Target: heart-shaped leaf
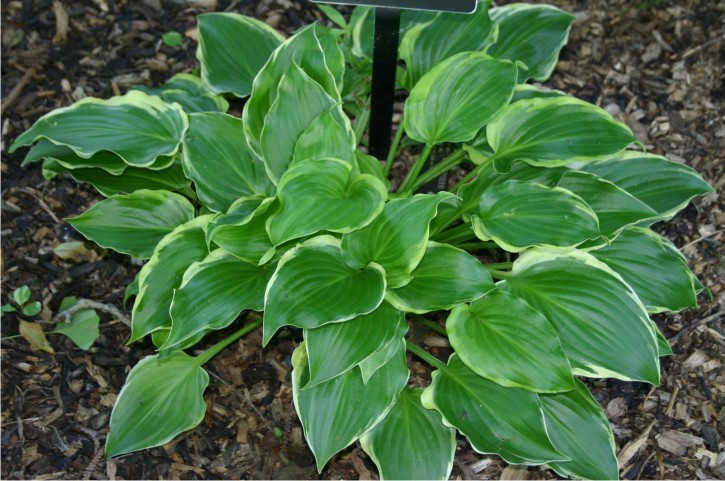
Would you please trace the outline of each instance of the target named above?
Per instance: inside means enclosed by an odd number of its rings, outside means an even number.
[[[294,148],[293,163],[309,159],[339,158],[354,166],[356,160],[355,149],[355,136],[346,117],[342,115],[338,106],[334,106],[329,110],[324,112],[315,119],[298,138]]]
[[[381,480],[390,479],[410,480],[429,479],[445,480],[449,478],[452,468],[456,445],[455,438],[455,430],[444,425],[440,415],[433,410],[425,409],[421,403],[422,390],[405,388],[400,394],[396,403],[382,420],[373,428],[360,438],[363,449],[373,459],[379,470]]]
[[[352,166],[340,159],[329,158],[317,160],[307,160],[296,164],[289,169],[282,178],[278,187],[279,210],[267,220],[267,229],[270,239],[275,246],[293,239],[316,233],[321,230],[342,233],[352,232],[370,223],[383,209],[387,193],[384,185],[376,178],[368,174],[352,175]]]
[[[139,190],[127,195],[115,195],[99,202],[79,216],[66,220],[82,234],[102,246],[140,258],[150,257],[159,241],[178,226],[193,219],[195,213],[193,205],[185,198],[180,195],[166,191]]]
[[[246,262],[258,263],[273,246],[266,231],[266,222],[276,206],[276,198],[263,199],[260,195],[241,198],[234,202],[226,213],[220,213],[215,215],[210,222],[206,232],[207,245],[214,243],[233,255]]]
[[[531,246],[574,246],[599,236],[598,221],[596,215],[582,199],[569,191],[559,188],[551,188],[532,182],[508,181],[487,189],[480,198],[478,213],[472,217],[474,230],[477,236],[482,240],[493,240],[502,247],[511,252],[519,252]]]
[[[274,49],[283,42],[284,38],[266,23],[247,16],[226,12],[216,12],[198,15],[199,43],[197,58],[201,65],[202,81],[213,93],[231,93],[238,97],[247,97],[252,91],[252,82],[259,71],[269,59]]]
[[[176,351],[162,357],[158,354],[144,358],[131,370],[122,389],[119,394],[110,418],[110,431],[107,438],[105,449],[106,456],[111,457],[165,444],[179,434],[196,426],[203,420],[206,410],[203,394],[209,382],[208,374],[201,368],[198,358],[191,357],[181,351]]]
[[[507,387],[519,387],[537,392],[555,392],[571,390],[574,386],[571,369],[556,332],[544,316],[524,301],[508,293],[495,289],[469,305],[460,306],[453,309],[446,322],[446,327],[451,345],[464,363],[477,374]]]
[[[308,329],[312,329],[329,323],[346,321],[375,310],[383,300],[386,285],[384,269],[373,262],[361,269],[351,268],[343,260],[339,240],[330,236],[318,236],[299,245],[284,254],[267,288],[265,303],[263,344],[266,345],[277,330],[284,325],[291,325]]]
[[[613,377],[618,379],[644,381],[657,384],[659,380],[659,364],[656,337],[645,308],[632,289],[614,271],[591,255],[584,252],[561,249],[534,249],[522,255],[514,264],[512,273],[499,287],[523,299],[546,317],[556,330],[564,350],[576,374],[592,377]]]
[[[83,309],[73,313],[69,322],[60,322],[56,326],[50,333],[61,334],[67,337],[80,348],[87,351],[99,337],[99,325],[100,319],[94,309]],[[74,297],[65,297],[61,303],[59,310],[64,311],[77,304],[78,299]]]

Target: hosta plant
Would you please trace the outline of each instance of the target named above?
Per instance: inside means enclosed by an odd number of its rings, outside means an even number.
[[[287,39],[255,19],[225,12],[199,16],[200,77],[180,73],[159,88],[138,88],[107,100],[88,98],[45,115],[17,139],[11,150],[31,145],[25,163],[42,160],[46,176],[66,175],[91,184],[106,198],[67,222],[97,244],[147,261],[127,293],[135,296],[129,343],[150,339],[158,351],[133,367],[113,409],[105,454],[115,456],[163,444],[201,422],[205,413],[203,394],[209,380],[204,364],[238,338],[261,326],[264,347],[282,330],[294,329],[301,339],[292,359],[294,404],[319,470],[337,453],[358,441],[378,466],[382,478],[445,479],[451,472],[457,433],[465,437],[476,452],[497,454],[512,464],[545,465],[566,477],[602,479],[618,477],[612,432],[602,410],[586,387],[588,377],[659,383],[659,358],[671,351],[649,314],[693,307],[701,287],[676,247],[650,229],[711,189],[690,167],[638,150],[631,130],[591,103],[525,83],[550,77],[574,17],[551,6],[515,4],[494,8],[482,0],[473,15],[404,12],[399,54],[403,64],[397,83],[405,94],[404,115],[386,160],[366,155],[366,131],[369,121],[373,11],[357,7],[349,19],[325,7],[337,28],[311,24]],[[406,337],[411,324],[446,336],[451,347],[435,356]],[[421,187],[461,166],[470,173],[446,191],[428,192]],[[408,379],[411,354],[432,366],[431,382]],[[403,178],[388,178],[400,151],[419,153]],[[205,336],[213,330],[228,330],[228,337],[209,348]],[[226,113],[230,98],[244,106],[241,118]],[[440,159],[441,145],[452,153]]]

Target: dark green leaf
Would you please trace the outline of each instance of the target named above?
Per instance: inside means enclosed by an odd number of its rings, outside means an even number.
[[[244,261],[251,263],[258,263],[273,246],[266,231],[266,222],[276,206],[276,199],[272,198],[264,199],[260,196],[242,197],[234,202],[226,213],[220,213],[214,216],[210,222],[206,232],[207,245],[214,243],[233,255]]]

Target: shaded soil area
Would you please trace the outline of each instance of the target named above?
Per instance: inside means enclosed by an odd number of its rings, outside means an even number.
[[[717,191],[695,201],[673,220],[655,227],[681,249],[711,296],[701,295],[700,308],[655,317],[676,354],[664,360],[661,386],[602,380],[589,384],[613,425],[623,479],[725,479],[725,377],[722,365],[725,341],[722,322],[724,302],[723,204],[725,124],[725,2],[710,0],[638,0],[590,1],[560,0],[553,3],[577,14],[570,42],[549,85],[596,104],[628,124],[648,150],[693,166]],[[74,256],[60,255],[59,245],[83,238],[61,219],[82,212],[101,197],[91,188],[62,179],[46,182],[38,165],[21,169],[22,154],[7,155],[7,147],[42,114],[87,96],[107,98],[135,84],[158,85],[173,74],[195,69],[196,15],[211,10],[228,10],[255,16],[287,34],[303,25],[324,18],[313,4],[300,0],[174,0],[112,0],[4,2],[2,10],[2,303],[20,285],[28,285],[43,308],[37,319],[49,331],[62,299],[71,295],[123,308],[123,291],[141,267],[122,256],[88,243]],[[342,452],[318,475],[293,407],[290,382],[290,356],[299,338],[289,330],[264,350],[258,331],[243,339],[208,364],[212,384],[206,392],[207,414],[201,426],[164,446],[112,460],[101,458],[112,405],[132,365],[153,351],[149,343],[125,346],[130,329],[115,316],[101,311],[101,336],[89,351],[82,351],[62,336],[48,336],[55,354],[31,350],[24,338],[2,340],[2,477],[6,479],[286,479],[377,478],[376,468],[357,445]],[[471,479],[548,479],[556,476],[546,469],[509,467],[498,457],[475,453],[461,437],[452,477]],[[437,335],[413,329],[410,336],[436,354],[447,354],[447,341]],[[411,360],[411,382],[421,386],[429,377],[428,367]],[[2,316],[2,336],[18,334],[19,315]],[[170,30],[183,34],[183,46],[169,48],[160,38]]]

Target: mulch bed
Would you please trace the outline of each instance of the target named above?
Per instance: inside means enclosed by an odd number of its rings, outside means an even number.
[[[725,479],[725,398],[723,309],[725,305],[722,200],[725,130],[725,2],[712,0],[639,0],[589,1],[561,0],[553,2],[577,15],[570,42],[549,85],[596,104],[628,124],[648,150],[695,167],[718,191],[695,201],[673,220],[655,227],[679,246],[710,295],[700,297],[700,308],[655,317],[676,353],[664,360],[661,386],[603,380],[591,383],[594,394],[605,408],[615,433],[623,479]],[[158,85],[174,73],[195,69],[195,15],[209,10],[227,10],[254,16],[288,34],[305,24],[324,18],[308,1],[130,0],[40,1],[7,1],[2,3],[2,303],[16,287],[27,284],[44,307],[39,320],[49,328],[63,298],[72,295],[123,308],[123,292],[140,267],[124,257],[89,243],[73,258],[62,258],[53,251],[62,243],[83,238],[61,219],[82,212],[101,197],[90,187],[63,180],[44,181],[39,165],[21,169],[22,154],[7,155],[7,147],[42,114],[87,96],[106,98],[137,84]],[[126,347],[128,326],[103,311],[100,338],[86,353],[61,336],[49,337],[56,354],[31,350],[24,339],[2,340],[2,478],[7,479],[251,479],[377,478],[375,467],[358,446],[340,453],[318,476],[291,403],[290,356],[298,338],[290,331],[264,350],[258,331],[248,336],[208,364],[212,382],[206,393],[207,415],[201,426],[164,446],[112,460],[101,458],[112,405],[131,366],[153,351],[148,342]],[[499,457],[477,454],[460,438],[453,477],[472,479],[548,479],[556,476],[546,469],[508,467]],[[18,316],[9,314],[2,316],[2,336],[18,333]],[[160,36],[173,30],[184,34],[182,47],[164,46]],[[434,334],[412,332],[433,349],[446,342]],[[414,378],[426,378],[428,369],[414,360],[411,364]]]

